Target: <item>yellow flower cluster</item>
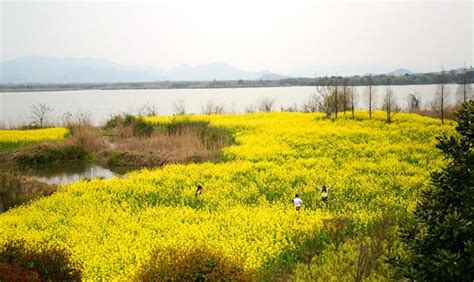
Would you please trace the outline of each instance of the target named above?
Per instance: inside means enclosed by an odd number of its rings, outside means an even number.
[[[124,179],[82,181],[62,187],[54,195],[12,210],[0,216],[0,243],[13,238],[21,238],[33,243],[43,241],[54,242],[70,250],[75,259],[83,262],[85,280],[130,279],[148,259],[153,249],[180,248],[185,250],[203,244],[239,261],[244,260],[244,269],[257,270],[277,259],[282,253],[294,250],[299,245],[295,241],[299,234],[307,234],[323,228],[323,219],[341,216],[352,219],[359,228],[380,217],[382,213],[411,210],[421,189],[427,186],[430,171],[443,165],[443,160],[434,148],[435,137],[442,132],[454,133],[453,126],[439,124],[437,120],[406,114],[396,114],[393,123],[387,124],[376,114],[373,120],[365,119],[366,112],[357,112],[358,119],[341,118],[336,120],[325,119],[323,114],[285,113],[263,113],[239,115],[207,115],[180,117],[152,117],[145,120],[155,123],[167,123],[182,118],[199,121],[208,121],[210,125],[226,127],[234,133],[236,143],[223,150],[223,161],[218,163],[176,164],[153,170],[143,170],[127,174]],[[329,200],[327,205],[320,200],[320,188],[323,184],[329,186]],[[300,212],[295,211],[291,201],[296,193],[301,195],[303,206]],[[196,199],[194,194],[197,184],[204,186],[204,193]]]
[[[61,140],[65,138],[69,133],[68,129],[59,127],[60,128],[33,129],[35,130],[0,130],[0,149],[5,148],[11,148],[21,146],[21,145],[35,143],[46,140]]]

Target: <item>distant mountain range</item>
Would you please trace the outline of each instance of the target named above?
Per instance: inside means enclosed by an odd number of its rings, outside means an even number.
[[[214,63],[203,65],[192,66],[188,65],[183,65],[171,70],[165,70],[155,67],[133,66],[126,66],[117,64],[110,61],[90,58],[61,58],[34,56],[28,56],[0,63],[0,83],[85,83],[104,82],[108,83],[119,82],[127,82],[176,81],[180,80],[187,81],[231,80],[246,79],[244,80],[273,79],[279,79],[285,77],[266,71],[252,72],[240,70],[231,65],[223,63]]]
[[[171,70],[165,70],[157,67],[135,66],[126,66],[105,60],[90,58],[63,58],[36,56],[29,56],[6,61],[0,63],[0,83],[4,84],[11,83],[15,84],[30,83],[88,83],[101,82],[105,83],[124,82],[182,81],[242,80],[277,80],[292,77],[310,77],[330,75],[337,75],[344,76],[357,74],[362,75],[370,73],[388,73],[396,75],[404,75],[412,72],[405,69],[398,69],[392,72],[387,68],[370,65],[321,67],[315,66],[296,70],[287,75],[278,74],[268,71],[261,71],[253,72],[241,70],[231,65],[224,63],[213,63],[195,66],[187,65],[182,65]]]
[[[414,74],[414,72],[408,70],[403,68],[399,68],[392,72],[386,73],[389,75],[399,76],[403,76],[409,74]]]

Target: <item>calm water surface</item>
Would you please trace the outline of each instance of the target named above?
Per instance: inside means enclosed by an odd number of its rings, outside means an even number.
[[[68,163],[59,165],[54,164],[28,167],[16,167],[0,164],[0,171],[11,173],[14,175],[23,175],[31,177],[41,182],[49,184],[66,184],[75,182],[82,179],[88,179],[90,180],[96,178],[108,179],[114,177],[123,177],[123,174],[134,169],[141,169],[138,167],[126,167],[117,169],[112,167],[111,168],[89,163]]]
[[[166,115],[173,114],[173,104],[180,100],[184,101],[185,108],[187,113],[200,113],[204,105],[211,101],[215,103],[224,105],[227,112],[242,112],[250,105],[256,105],[257,100],[264,97],[274,98],[276,109],[297,105],[299,108],[308,97],[316,92],[316,88],[309,86],[297,87],[245,88],[206,89],[191,89],[101,90],[65,91],[35,92],[14,92],[0,93],[0,126],[9,127],[14,127],[26,124],[31,121],[30,106],[37,103],[47,104],[54,111],[49,115],[48,120],[58,125],[65,113],[70,113],[74,114],[81,113],[89,116],[95,124],[101,124],[114,114],[124,112],[137,113],[143,105],[148,104],[155,106],[160,115]],[[433,99],[437,85],[406,85],[404,86],[391,86],[398,101],[403,108],[406,104],[407,98],[410,93],[417,93],[421,98],[423,107],[429,104]],[[359,97],[357,105],[360,109],[365,103],[365,87],[355,87]],[[385,88],[384,86],[376,86],[376,105],[380,106]],[[453,83],[450,87],[450,101],[454,103],[457,86]]]
[[[100,178],[107,179],[120,175],[118,175],[107,168],[96,165],[88,165],[81,167],[68,167],[68,171],[63,171],[57,170],[55,171],[51,170],[52,173],[48,175],[35,176],[35,178],[42,182],[50,184],[66,184],[75,182],[82,179],[89,179]]]

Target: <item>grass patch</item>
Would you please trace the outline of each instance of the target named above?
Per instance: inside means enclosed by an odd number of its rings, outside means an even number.
[[[143,265],[134,279],[136,281],[251,281],[252,273],[244,271],[242,262],[228,258],[218,251],[205,247],[198,247],[191,250],[173,249],[157,249],[153,251],[149,260]]]
[[[24,240],[9,241],[0,248],[0,281],[81,281],[81,268],[78,263],[72,262],[70,254],[63,248],[57,245],[47,246],[29,246]]]
[[[213,127],[209,126],[209,122],[203,121],[192,121],[184,119],[175,119],[170,122],[157,124],[144,121],[142,118],[128,115],[120,115],[112,118],[107,122],[102,134],[106,138],[109,145],[107,149],[101,152],[99,158],[109,165],[120,166],[160,166],[167,163],[177,163],[198,162],[211,160],[216,161],[220,159],[220,149],[233,143],[234,139],[230,131],[222,127]]]
[[[46,143],[20,149],[15,152],[11,157],[14,162],[20,165],[28,166],[49,164],[73,161],[81,161],[86,159],[88,154],[84,148],[79,145],[63,143]]]
[[[87,160],[112,166],[141,166],[154,167],[169,163],[182,163],[220,160],[220,150],[224,147],[234,143],[234,137],[228,129],[221,127],[211,127],[207,121],[192,121],[184,119],[177,119],[167,123],[157,124],[146,122],[143,118],[125,114],[112,117],[104,127],[95,127],[86,122],[75,124],[69,124],[67,130],[69,137],[64,141],[35,144],[27,146],[24,140],[21,147],[7,146],[13,150],[3,152],[0,158],[8,162],[24,166],[30,166],[55,164]]]
[[[0,172],[0,212],[4,212],[11,208],[27,203],[39,197],[50,195],[56,190],[56,186],[43,183],[29,177],[23,176],[18,173],[14,173]]]

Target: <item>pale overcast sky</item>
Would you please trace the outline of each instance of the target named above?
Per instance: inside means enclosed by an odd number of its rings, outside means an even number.
[[[213,62],[225,62],[246,70],[256,70],[269,69],[273,71],[284,72],[311,65],[364,65],[401,66],[417,70],[434,70],[443,65],[447,68],[458,67],[464,63],[473,64],[473,16],[474,10],[472,1],[407,1],[397,2],[375,1],[258,1],[242,0],[238,1],[206,0],[194,1],[175,0],[171,1],[127,2],[42,2],[0,2],[1,30],[1,61],[34,54],[44,56],[67,57],[90,57],[111,60],[121,64],[159,66],[167,69],[182,64],[203,64]]]

